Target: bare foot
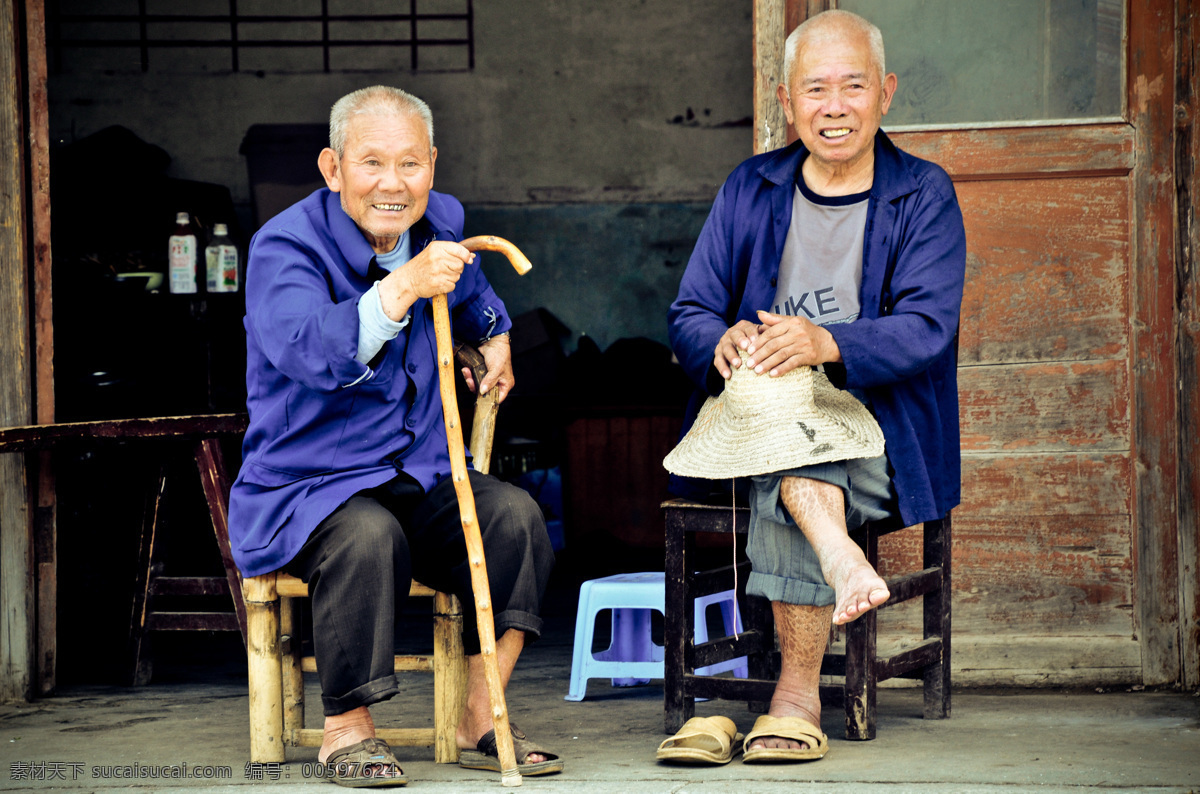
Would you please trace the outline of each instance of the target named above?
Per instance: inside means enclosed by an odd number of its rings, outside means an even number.
[[[834,588],[836,595],[836,604],[833,615],[833,624],[842,625],[851,622],[866,612],[886,602],[890,596],[886,583],[865,559],[858,561],[848,561],[844,564],[835,568],[830,583]]]

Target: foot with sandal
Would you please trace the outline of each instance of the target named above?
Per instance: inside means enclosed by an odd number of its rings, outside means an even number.
[[[467,687],[467,700],[462,717],[459,722],[456,738],[460,750],[459,764],[462,768],[501,772],[496,732],[494,728],[482,656],[468,656]],[[519,773],[523,776],[537,776],[561,772],[565,766],[562,757],[531,742],[523,731],[510,721],[509,726]],[[525,633],[510,629],[497,640],[496,647],[502,687],[506,689],[517,659],[523,647]]]

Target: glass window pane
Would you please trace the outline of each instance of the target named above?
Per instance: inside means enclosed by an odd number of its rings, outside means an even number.
[[[838,7],[859,14],[876,24],[883,32],[888,70],[898,75],[898,89],[884,127],[1001,122],[1111,118],[1122,115],[1122,37],[1124,0],[1004,0],[1000,2],[964,2],[960,0],[839,0]]]

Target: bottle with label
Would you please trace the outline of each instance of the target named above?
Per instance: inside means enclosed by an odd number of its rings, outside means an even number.
[[[206,283],[208,293],[225,292],[237,292],[239,284],[239,271],[238,250],[228,235],[227,224],[217,223],[213,228],[214,233],[206,248]]]
[[[176,227],[169,239],[168,286],[171,294],[193,294],[197,292],[197,237],[186,212],[178,212],[176,218]]]

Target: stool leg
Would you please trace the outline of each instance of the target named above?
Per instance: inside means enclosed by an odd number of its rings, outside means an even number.
[[[457,726],[465,705],[467,685],[467,666],[462,639],[463,616],[460,602],[454,595],[436,591],[433,601],[434,627],[434,695],[435,763],[457,763],[459,754],[456,739]]]
[[[570,701],[581,701],[586,697],[587,679],[587,660],[592,659],[592,648],[595,614],[591,609],[591,597],[592,581],[586,581],[581,585],[577,611],[577,617],[574,638],[569,692],[564,699]]]
[[[949,515],[938,521],[926,522],[923,529],[924,541],[924,567],[941,567],[940,585],[938,590],[923,596],[924,638],[938,637],[941,642],[941,653],[938,663],[924,669],[924,694],[923,715],[926,719],[949,718],[951,710],[950,658],[951,640],[951,552],[950,547],[951,521]]]
[[[694,599],[690,597],[687,586],[687,561],[694,542],[683,526],[683,517],[679,511],[666,510],[665,585],[664,718],[665,733],[672,734],[677,732],[687,720],[694,716],[695,708],[694,700],[684,695],[684,676],[690,671],[694,626]]]
[[[250,718],[251,760],[257,762],[283,762],[285,757],[282,733],[282,664],[279,637],[280,602],[275,589],[275,573],[245,579],[244,593],[247,610],[248,635],[247,639]]]
[[[844,690],[846,723],[846,739],[851,740],[871,740],[875,738],[876,724],[876,691],[878,680],[876,661],[876,622],[877,610],[872,609],[846,626],[845,678]],[[864,545],[865,556],[872,567],[878,568],[877,535],[874,527],[868,524],[865,533],[865,541],[859,540],[860,545]]]
[[[299,600],[294,598],[280,598],[280,639],[283,704],[283,735],[285,744],[295,744],[292,740],[298,730],[304,729],[304,683],[300,660],[302,655],[299,611],[300,605]]]

